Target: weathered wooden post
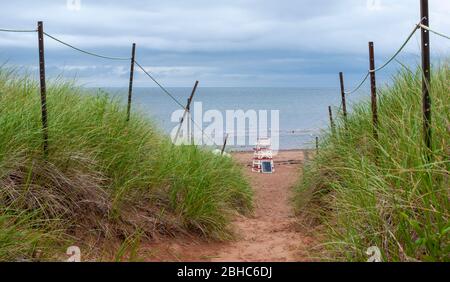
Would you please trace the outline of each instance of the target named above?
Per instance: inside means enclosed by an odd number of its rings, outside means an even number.
[[[346,122],[347,116],[346,102],[345,95],[344,81],[343,77],[343,73],[341,72],[339,72],[340,84],[341,93],[342,105],[343,112],[344,122]]]
[[[423,73],[422,82],[422,91],[423,125],[423,129],[424,141],[427,147],[428,151],[428,159],[431,160],[432,144],[432,139],[431,116],[431,99],[429,93],[430,85],[431,81],[430,60],[430,48],[429,33],[426,29],[422,27],[421,30],[421,49],[422,69]],[[422,24],[428,27],[429,25],[429,17],[428,0],[421,0],[420,5]]]
[[[328,110],[329,114],[330,124],[332,132],[333,134],[335,130],[335,125],[333,119],[331,106],[328,106]]]
[[[180,121],[180,123],[173,141],[174,145],[177,142],[179,134],[181,130],[182,125],[186,117],[186,113],[187,115],[190,111],[190,106],[194,96],[199,83],[199,81],[196,81],[192,91],[189,98],[188,97],[187,103],[183,116]]]
[[[132,49],[131,64],[130,71],[129,88],[128,95],[127,114],[127,119],[125,120],[129,121],[130,117],[131,106],[132,98],[133,81],[134,75],[135,56],[135,49],[136,45],[134,42],[132,45]]]
[[[316,150],[316,154],[320,153],[319,152],[319,143],[317,135],[315,138]]]
[[[38,21],[38,35],[39,57],[39,64],[40,84],[41,106],[42,127],[43,131],[43,146],[44,156],[47,157],[49,152],[48,147],[48,121],[47,112],[46,89],[45,66],[44,41],[43,21],[42,21]]]
[[[186,133],[188,140],[191,145],[192,142],[191,129],[190,124],[191,126],[191,115],[190,108],[191,100],[189,97],[187,100],[187,104],[186,108],[187,116],[186,121],[187,133]]]
[[[229,134],[227,133],[224,140],[224,143],[221,150],[221,154],[222,156],[224,152],[226,147],[227,141]]]
[[[372,112],[373,132],[374,138],[377,142],[378,140],[378,124],[377,103],[376,88],[375,67],[374,50],[374,46],[373,42],[369,42],[369,54],[370,66],[369,73],[370,71],[371,93],[371,106]]]

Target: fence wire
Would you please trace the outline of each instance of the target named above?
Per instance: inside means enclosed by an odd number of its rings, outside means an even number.
[[[179,101],[164,87],[143,67],[135,60],[135,64],[156,84],[160,87],[162,91],[166,94],[176,103],[182,108],[185,110],[187,110],[186,109],[183,104]]]
[[[123,61],[127,60],[131,60],[131,57],[112,57],[98,54],[84,50],[74,46],[55,37],[45,32],[43,34],[55,41],[59,42],[59,43],[71,48],[82,53],[92,56],[105,59],[112,60],[119,60]]]
[[[138,67],[140,69],[156,84],[158,85],[163,92],[167,95],[182,109],[188,112],[188,116],[189,116],[192,123],[200,130],[202,134],[202,138],[206,136],[213,144],[217,145],[217,144],[213,138],[204,133],[204,129],[196,122],[195,121],[187,110],[185,106],[177,99],[160,83],[155,79],[153,75],[151,75],[149,71],[148,71],[140,64],[135,59],[135,63]]]
[[[416,25],[407,38],[397,51],[394,54],[394,55],[389,58],[383,65],[379,67],[374,70],[369,70],[369,72],[376,72],[384,68],[393,61],[404,48],[413,36],[420,26],[420,24],[419,24],[417,25]]]
[[[33,30],[28,30],[12,29],[6,29],[0,28],[0,32],[4,32],[19,33],[26,33],[37,32],[37,29]]]
[[[450,39],[450,36],[444,34],[431,29],[429,27],[422,24],[419,24],[420,27],[425,29],[437,35],[447,39]]]
[[[344,91],[344,92],[346,95],[354,93],[360,89],[365,82],[369,76],[370,72],[368,70],[366,74],[364,77],[358,85],[357,87],[350,91]]]
[[[421,27],[421,23],[418,23],[411,32],[396,52],[383,64],[379,67],[373,70],[368,70],[364,77],[358,85],[357,87],[350,91],[346,91],[343,93],[347,94],[351,94],[354,93],[360,89],[364,83],[368,78],[370,74],[371,73],[375,73],[383,69],[388,65],[397,57],[407,44],[413,36],[417,30]]]

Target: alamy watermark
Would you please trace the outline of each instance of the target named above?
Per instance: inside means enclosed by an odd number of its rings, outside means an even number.
[[[69,257],[66,261],[69,262],[81,262],[81,251],[79,247],[77,246],[71,246],[67,248],[66,253]]]
[[[369,257],[367,260],[367,262],[382,262],[382,258],[380,249],[379,248],[375,246],[370,246],[366,251],[366,255],[370,256]]]
[[[225,137],[228,135],[227,146],[247,147],[256,145],[258,139],[265,138],[270,138],[272,150],[276,152],[279,148],[279,110],[255,110],[251,109],[245,111],[241,109],[221,111],[215,109],[211,109],[204,112],[202,102],[194,102],[193,113],[189,112],[186,116],[183,109],[174,111],[171,116],[171,122],[176,124],[173,128],[170,134],[173,142],[177,145],[184,144],[207,145],[207,146],[222,145]],[[180,128],[180,120],[184,120],[183,121]]]
[[[69,262],[81,262],[81,251],[79,247],[77,246],[71,246],[67,248],[66,253],[69,257],[66,261]],[[382,258],[380,249],[379,248],[375,246],[370,246],[372,247],[367,248],[366,253],[369,257],[368,256],[367,262],[382,262]]]
[[[66,6],[68,10],[73,11],[80,11],[81,9],[81,0],[66,0]]]

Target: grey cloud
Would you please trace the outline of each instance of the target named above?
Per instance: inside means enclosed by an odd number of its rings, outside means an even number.
[[[350,80],[367,68],[367,41],[374,40],[378,63],[382,61],[398,47],[418,20],[418,1],[404,0],[393,1],[379,0],[380,6],[368,6],[366,0],[280,0],[276,1],[246,0],[213,1],[207,0],[175,1],[107,1],[81,0],[81,11],[69,11],[64,0],[31,1],[10,1],[3,3],[0,12],[0,27],[34,28],[37,20],[43,20],[47,32],[75,45],[97,52],[115,56],[129,56],[131,42],[136,42],[138,46],[137,55],[139,60],[167,83],[177,85],[202,77],[219,85],[261,83],[273,86],[281,81],[287,84],[300,86],[321,81],[320,85],[330,85],[336,82],[325,78],[340,70],[347,72]],[[57,66],[66,65],[65,74],[74,72],[87,79],[90,74],[93,82],[114,83],[126,76],[128,65],[114,64],[77,54],[46,38],[47,64],[55,73],[62,70]],[[36,61],[36,40],[33,34],[2,34],[0,38],[0,60],[32,66]],[[431,0],[430,4],[433,27],[446,33],[450,33],[450,2],[446,0]],[[450,45],[447,41],[432,37],[433,54],[446,57]],[[418,48],[416,36],[407,47],[401,58],[414,63]],[[89,66],[95,63],[99,67],[94,71],[88,68],[82,69],[83,64]]]

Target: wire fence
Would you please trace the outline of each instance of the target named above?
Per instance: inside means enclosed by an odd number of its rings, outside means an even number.
[[[369,77],[370,73],[377,72],[383,69],[393,61],[401,52],[413,36],[420,26],[420,21],[414,28],[409,35],[398,49],[394,54],[394,55],[389,58],[384,64],[377,68],[372,70],[369,69],[363,78],[357,86],[352,90],[343,92],[348,95],[352,94],[359,90],[367,79]]]
[[[370,73],[375,73],[383,69],[387,66],[393,61],[395,61],[401,65],[401,66],[409,71],[412,71],[404,65],[404,64],[397,60],[397,57],[406,46],[418,29],[423,28],[433,33],[447,39],[450,39],[450,37],[442,33],[433,30],[428,27],[423,25],[424,24],[418,23],[420,24],[417,24],[409,35],[405,40],[397,51],[381,66],[373,70],[368,70],[360,81],[354,89],[348,91],[344,91],[344,95],[349,95],[354,93],[361,89],[361,88],[370,76]],[[339,106],[337,111],[340,112],[343,106],[342,101]]]
[[[431,139],[431,120],[430,118],[431,114],[430,99],[428,89],[430,86],[430,71],[429,32],[430,32],[443,38],[450,39],[450,36],[444,34],[432,29],[428,25],[428,4],[426,0],[421,0],[421,19],[414,27],[408,36],[394,54],[379,67],[375,68],[373,45],[373,42],[369,42],[369,56],[370,66],[371,66],[364,76],[354,89],[347,91],[345,91],[342,72],[339,73],[341,86],[341,93],[342,99],[337,110],[338,114],[343,109],[344,123],[345,123],[346,112],[345,95],[349,95],[355,93],[362,87],[369,77],[371,81],[371,103],[374,132],[374,137],[378,142],[378,135],[377,131],[378,123],[377,104],[376,89],[375,74],[387,66],[394,61],[398,63],[404,68],[411,72],[404,64],[397,60],[397,56],[400,54],[411,39],[418,30],[422,30],[422,40],[421,44],[422,54],[422,70],[424,74],[422,83],[424,120],[425,142],[430,152],[432,152]],[[333,133],[335,125],[332,116],[331,108],[329,107],[330,126],[331,126]]]
[[[127,61],[132,60],[132,57],[114,57],[98,54],[88,51],[84,50],[55,37],[45,32],[44,31],[44,35],[66,46],[84,54],[99,58],[110,60],[123,61]],[[147,70],[136,60],[134,60],[134,64],[148,77],[169,97],[183,110],[187,110],[185,106],[168,91],[166,87],[165,87]],[[201,136],[202,138],[206,136],[212,143],[217,145],[214,139],[206,134],[204,132],[203,128],[189,115],[191,121],[201,132]]]
[[[165,94],[172,100],[182,109],[186,111],[188,110],[173,94],[156,79],[154,75],[151,74],[149,70],[144,67],[136,60],[132,57],[119,57],[109,56],[102,54],[95,53],[78,47],[63,40],[55,36],[43,31],[42,34],[52,40],[60,44],[86,55],[107,60],[122,61],[128,61],[133,60],[132,64],[136,65],[139,69],[159,87],[162,91]],[[201,132],[201,136],[202,140],[206,136],[208,140],[212,142],[216,146],[218,145],[213,138],[205,133],[203,128],[192,118],[189,113],[189,118],[193,125],[198,128]],[[0,32],[21,33],[31,33],[35,32],[39,33],[39,28],[31,30],[21,29],[6,29],[0,28]],[[131,98],[129,96],[128,107],[129,109],[131,105]],[[131,96],[132,87],[132,83],[130,82],[130,96]],[[130,81],[133,79],[131,73]],[[44,140],[44,143],[48,142]]]
[[[164,87],[154,78],[155,77],[148,72],[150,71],[148,71],[136,61],[135,62],[135,63],[154,83],[161,88],[162,91],[166,94],[177,104],[182,108],[185,109],[184,105],[179,101]]]

